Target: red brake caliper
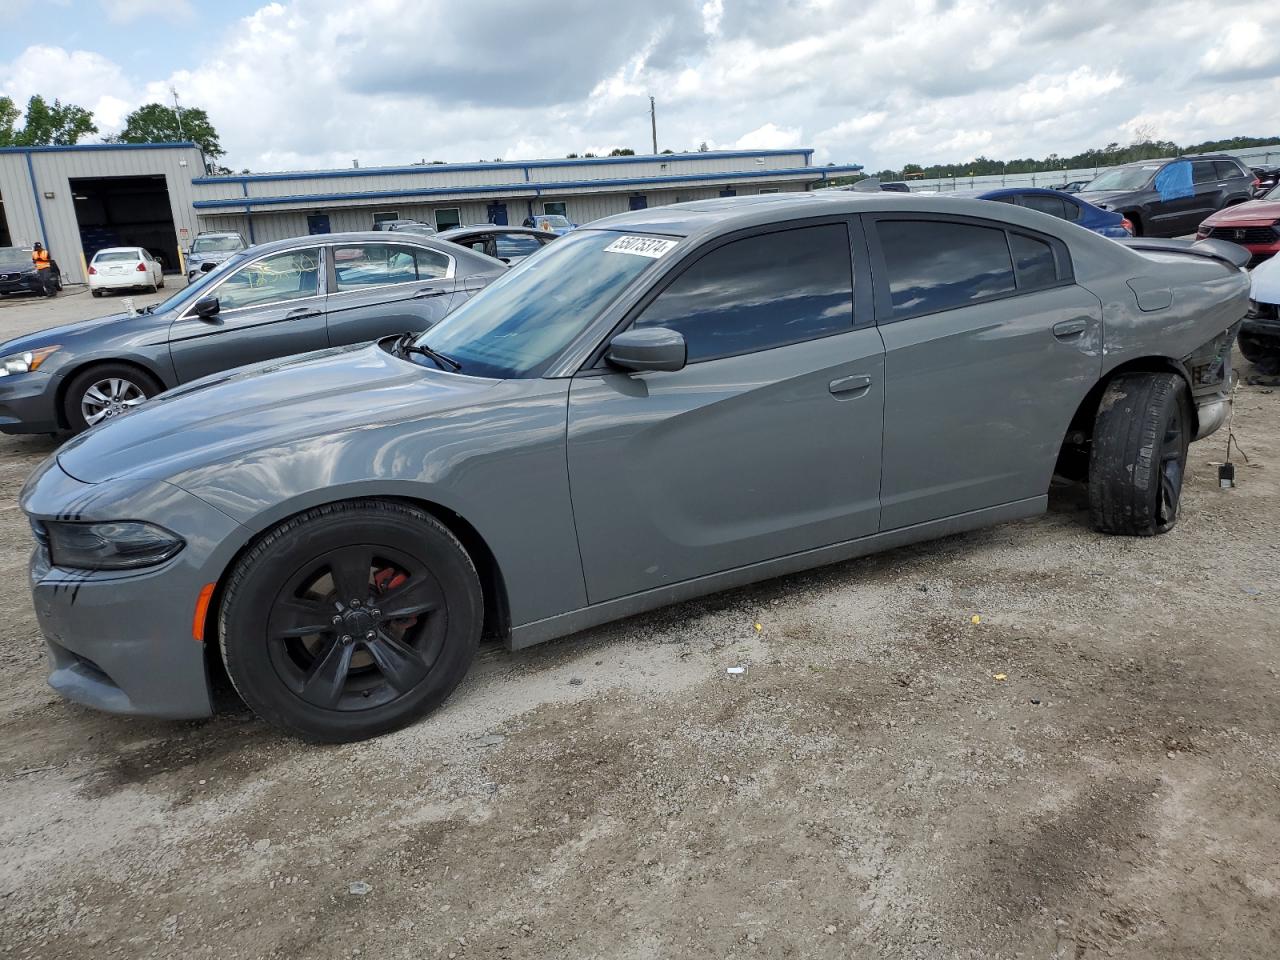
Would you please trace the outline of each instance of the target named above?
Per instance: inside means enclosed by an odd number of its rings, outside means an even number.
[[[380,596],[400,586],[408,580],[407,574],[397,572],[394,568],[388,567],[379,570],[374,574],[373,583]],[[409,618],[393,621],[402,631],[407,630],[416,625],[418,618],[414,616]]]

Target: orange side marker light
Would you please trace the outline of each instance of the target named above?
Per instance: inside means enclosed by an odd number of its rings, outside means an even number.
[[[205,627],[209,605],[216,585],[210,582],[201,589],[196,601],[193,619],[192,630],[193,638],[198,642],[204,642]]]

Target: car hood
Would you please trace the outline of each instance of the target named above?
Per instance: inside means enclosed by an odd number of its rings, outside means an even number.
[[[1120,201],[1139,196],[1140,191],[1082,191],[1074,195],[1078,198],[1097,206],[1105,205],[1107,209]]]
[[[167,479],[188,469],[217,463],[250,450],[295,443],[310,436],[325,435],[398,419],[428,416],[466,405],[501,381],[448,374],[392,355],[376,345],[337,348],[238,369],[200,380],[161,395],[126,416],[87,431],[63,446],[56,456],[64,472],[81,482],[95,483],[126,476]]]
[[[1214,226],[1242,223],[1254,223],[1259,221],[1269,223],[1280,220],[1280,200],[1256,200],[1225,208],[1210,215],[1202,222]]]
[[[51,327],[4,342],[0,344],[0,357],[53,344],[64,344],[104,326],[132,320],[136,321],[159,315],[118,313],[93,319]]]

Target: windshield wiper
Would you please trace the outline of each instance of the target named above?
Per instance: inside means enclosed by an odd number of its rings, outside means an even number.
[[[400,335],[394,346],[395,352],[405,356],[414,355],[419,355],[429,358],[441,369],[457,372],[461,370],[461,364],[455,360],[425,345],[420,345],[411,341],[417,335],[411,332]]]

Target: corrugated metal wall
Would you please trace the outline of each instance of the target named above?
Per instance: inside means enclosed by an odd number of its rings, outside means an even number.
[[[201,155],[195,147],[180,146],[140,148],[45,148],[0,151],[0,193],[13,242],[27,244],[41,238],[60,266],[68,283],[85,281],[83,254],[70,180],[80,178],[164,176],[176,233],[186,228],[193,237],[197,226],[192,179],[203,172]],[[42,231],[36,207],[37,201],[45,223]]]

